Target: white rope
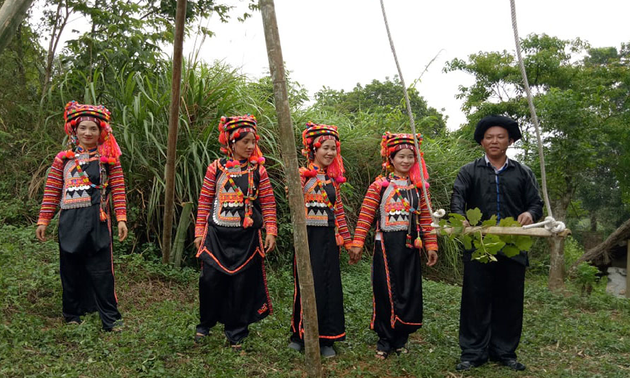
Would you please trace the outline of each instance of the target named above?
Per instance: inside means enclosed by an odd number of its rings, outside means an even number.
[[[542,222],[526,226],[523,228],[531,228],[543,225],[554,233],[560,232],[566,228],[563,222],[554,220],[547,190],[545,163],[543,151],[543,147],[539,123],[533,101],[521,52],[520,39],[518,33],[515,4],[515,0],[510,0],[512,23],[515,43],[519,66],[523,81],[524,87],[526,93],[532,120],[534,124],[537,138],[538,150],[541,172],[542,189],[545,203],[547,210],[549,216]],[[560,230],[558,231],[552,231],[553,230]]]
[[[446,213],[442,208],[434,213],[430,202],[428,196],[426,181],[422,164],[422,158],[416,133],[415,124],[407,89],[399,63],[390,31],[387,19],[383,0],[380,0],[381,7],[384,21],[390,45],[403,89],[404,98],[405,98],[407,112],[410,122],[411,129],[414,141],[414,145],[420,170],[421,182],[423,195],[429,211],[433,219],[433,224],[437,224],[440,218],[444,216]]]

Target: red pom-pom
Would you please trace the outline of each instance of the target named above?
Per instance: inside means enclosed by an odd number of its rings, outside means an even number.
[[[108,158],[104,156],[101,156],[100,159],[101,163],[106,163],[108,162]]]
[[[386,187],[389,186],[389,181],[385,180],[381,180],[380,184],[382,187]]]
[[[417,249],[421,249],[423,245],[422,241],[420,237],[417,237],[414,241],[414,247]]]
[[[75,157],[75,155],[73,151],[69,150],[67,150],[65,154],[67,158],[71,159]]]
[[[247,216],[245,216],[245,218],[243,220],[243,228],[247,228],[253,225],[253,221],[251,217]]]
[[[107,127],[107,123],[106,122],[101,120],[100,123],[100,127],[104,129],[105,128]]]
[[[258,158],[254,157],[251,157],[249,160],[250,162],[255,164],[256,163],[258,162]]]
[[[70,121],[70,123],[72,127],[76,127],[77,123],[77,121],[78,120],[74,119]]]
[[[339,148],[340,146],[340,142],[338,141],[336,141],[336,147]]]
[[[321,147],[321,143],[318,141],[319,142],[315,142],[314,145],[313,143],[314,147],[319,148]]]
[[[265,162],[267,160],[263,157],[259,157],[258,159],[258,163],[261,165],[263,165]]]
[[[219,127],[218,126],[220,132],[224,132],[225,128],[223,124],[220,124]]]
[[[340,176],[335,179],[337,183],[341,184],[346,182],[348,180],[344,177],[342,176]]]
[[[232,160],[228,160],[225,165],[226,165],[227,168],[233,168],[235,166],[236,162]]]
[[[256,135],[255,138],[257,142],[260,138],[260,135]]]
[[[344,240],[342,236],[341,235],[337,233],[335,237],[336,239],[336,244],[339,246],[343,246],[344,244]]]
[[[109,157],[108,162],[110,165],[114,165],[116,163],[116,159],[114,158],[110,158]]]
[[[232,139],[236,139],[240,138],[240,131],[236,131],[233,135]]]

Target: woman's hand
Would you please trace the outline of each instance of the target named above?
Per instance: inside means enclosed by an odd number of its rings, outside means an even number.
[[[438,260],[438,256],[437,251],[433,250],[428,250],[427,253],[428,262],[427,260],[427,266],[431,267],[435,265],[436,264]]]
[[[127,238],[128,234],[128,230],[126,224],[127,223],[123,221],[119,221],[118,224],[118,231],[119,241],[123,241]]]
[[[201,236],[194,238],[194,243],[196,247],[197,250],[199,250],[201,244],[202,238]]]
[[[265,239],[264,246],[265,252],[266,254],[274,250],[276,245],[276,236],[271,234],[267,234]]]
[[[349,256],[349,265],[353,265],[360,261],[362,256],[362,248],[360,247],[352,247],[348,250]]]
[[[36,230],[36,238],[43,242],[46,241],[45,234],[45,230],[46,232],[47,225],[38,225],[37,229]]]

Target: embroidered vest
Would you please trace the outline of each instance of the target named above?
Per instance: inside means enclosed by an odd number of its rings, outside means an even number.
[[[323,174],[318,174],[317,178],[313,177],[306,182],[303,190],[306,209],[306,226],[314,226],[327,227],[331,225],[330,223],[332,220],[334,226],[334,211],[329,207],[328,203],[334,204],[336,200],[335,194],[331,195],[324,190],[333,185],[330,179],[326,180],[326,176]],[[322,182],[322,186],[318,185],[318,180]],[[335,193],[333,186],[333,193]]]
[[[71,209],[88,207],[92,205],[92,193],[95,189],[85,183],[76,168],[76,162],[78,161],[84,172],[89,164],[94,161],[98,161],[98,157],[94,156],[90,157],[88,153],[76,154],[75,159],[68,159],[64,167],[63,174],[63,189],[60,204],[60,209]]]
[[[229,181],[229,177],[217,168],[216,185],[216,190],[212,210],[212,218],[215,224],[226,227],[241,227],[243,223],[242,219],[245,212],[244,196],[247,195],[248,183],[248,170],[242,171],[240,166],[229,168],[224,168],[229,172],[233,180],[240,190],[236,190]],[[253,185],[252,192],[254,197],[257,197],[257,187],[260,177],[256,166],[253,176]]]
[[[380,213],[380,230],[384,232],[388,232],[408,230],[410,226],[410,222],[411,218],[410,209],[405,207],[404,200],[408,201],[412,209],[417,208],[418,202],[417,193],[413,184],[409,183],[407,179],[401,180],[391,180],[390,185],[387,186],[382,193],[379,207]],[[397,187],[398,193],[395,191]]]

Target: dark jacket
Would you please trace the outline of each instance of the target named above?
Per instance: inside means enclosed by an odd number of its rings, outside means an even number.
[[[508,164],[497,176],[493,167],[482,157],[462,167],[455,181],[451,201],[451,212],[465,215],[467,209],[479,208],[483,215],[483,220],[489,219],[494,214],[500,219],[512,216],[515,220],[523,212],[528,211],[535,222],[541,218],[543,203],[539,193],[537,181],[530,168],[513,160],[508,159]],[[524,252],[513,258],[522,263],[527,265],[527,257]],[[498,175],[498,184],[496,179]]]

